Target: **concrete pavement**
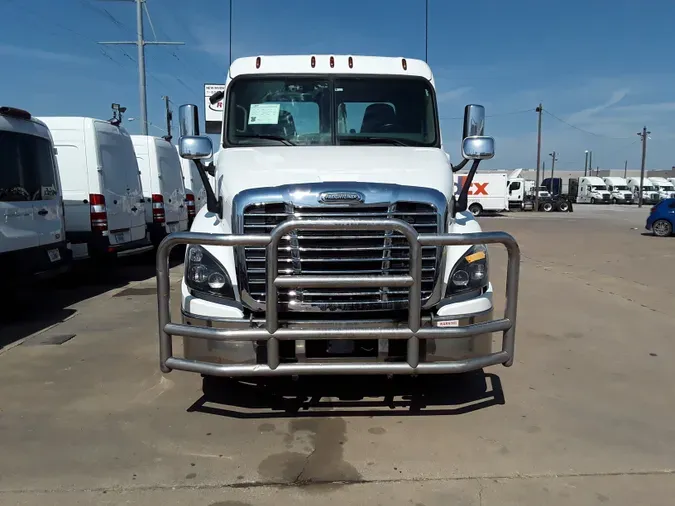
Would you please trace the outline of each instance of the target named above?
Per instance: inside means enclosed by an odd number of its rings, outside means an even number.
[[[672,241],[641,236],[644,215],[631,210],[583,220],[579,214],[483,219],[484,228],[507,230],[520,241],[523,254],[516,365],[486,370],[486,375],[444,378],[429,387],[434,378],[350,382],[340,378],[297,386],[307,399],[298,409],[288,388],[231,387],[223,403],[202,403],[199,376],[176,372],[164,376],[158,371],[154,279],[139,281],[73,304],[75,315],[42,335],[76,335],[62,345],[17,346],[0,355],[0,504],[147,504],[223,506],[299,503],[418,505],[603,504],[673,504],[675,449],[673,373]],[[504,254],[496,247],[490,260],[496,291],[503,292]],[[369,397],[355,400],[355,392],[366,384]],[[180,266],[172,270],[174,286],[180,278]]]

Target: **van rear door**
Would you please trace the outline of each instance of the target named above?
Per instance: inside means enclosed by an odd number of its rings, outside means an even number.
[[[27,134],[8,131],[0,131],[0,159],[2,163],[0,170],[0,231],[0,253],[32,248],[39,246],[39,237],[34,223],[33,206],[31,195],[35,188],[34,184],[35,178],[26,172],[27,161],[23,158],[31,152],[24,146],[34,142],[35,138]]]
[[[99,158],[101,191],[105,198],[108,221],[109,237],[111,245],[120,244],[132,241],[131,230],[131,209],[133,205],[129,199],[126,175],[128,160],[125,160],[124,146],[125,138],[119,131],[117,127],[106,122],[100,121],[94,121],[95,135]]]
[[[159,173],[160,186],[164,201],[166,217],[166,221],[169,232],[173,232],[181,230],[187,230],[187,223],[188,217],[185,199],[186,195],[180,160],[176,151],[171,144],[162,139],[155,139]]]
[[[129,209],[131,213],[130,218],[130,228],[133,241],[143,240],[146,236],[146,224],[145,207],[151,207],[150,203],[146,206],[143,191],[140,172],[133,144],[131,138],[125,130],[120,127],[120,158],[125,177],[127,188],[127,194]]]
[[[34,217],[40,246],[56,245],[65,240],[65,221],[62,195],[60,189],[60,182],[58,174],[56,158],[53,145],[50,140],[40,137],[34,137],[29,148],[33,151],[29,156],[37,170],[38,183],[33,202]],[[49,259],[53,262],[62,260],[58,249],[47,249]]]

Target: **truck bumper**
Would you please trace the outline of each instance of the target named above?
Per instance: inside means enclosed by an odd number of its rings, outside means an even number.
[[[498,232],[463,234],[420,234],[406,222],[394,219],[367,220],[291,220],[278,225],[269,236],[233,235],[218,235],[188,232],[171,234],[162,241],[157,252],[157,281],[161,371],[168,372],[175,369],[216,376],[280,376],[314,374],[437,374],[460,373],[500,364],[509,366],[513,364],[520,252],[516,242],[509,234]],[[183,284],[182,323],[171,323],[168,258],[172,248],[179,244],[197,244],[226,246],[247,245],[267,247],[267,312],[262,319],[245,319],[243,311],[235,305],[216,304],[192,297]],[[279,276],[276,268],[279,239],[296,229],[309,230],[395,230],[407,238],[410,248],[410,271],[408,276]],[[506,309],[503,318],[492,319],[493,312],[491,287],[483,294],[465,301],[443,305],[432,314],[423,314],[421,307],[421,246],[492,244],[506,245],[508,256]],[[359,286],[406,286],[409,291],[408,321],[357,320],[317,321],[286,321],[278,317],[277,289],[281,287],[301,287],[342,288]],[[336,359],[333,354],[313,356],[309,349],[316,349],[317,341],[330,341],[339,350],[354,343],[369,344],[368,356],[356,358],[351,354]],[[173,336],[183,336],[185,356],[181,358],[173,356]],[[492,335],[495,331],[503,333],[499,351],[492,351]]]
[[[193,297],[183,282],[182,293],[183,302],[181,311],[182,323],[189,326],[233,330],[252,330],[264,328],[264,320],[247,319],[241,309]],[[183,337],[184,357],[188,360],[221,364],[260,364],[260,341],[212,341],[200,338]],[[489,322],[493,319],[493,292],[491,284],[483,295],[470,300],[443,305],[431,314],[423,316],[421,320],[422,328],[465,328],[474,324]],[[427,363],[461,360],[492,354],[493,333],[489,332],[468,337],[460,337],[452,339],[439,339],[431,338],[421,340],[420,362]],[[309,322],[297,320],[280,322],[280,327],[290,329],[311,329],[318,325],[335,327],[339,326],[365,329],[404,328],[408,322],[391,320],[355,320],[315,321]],[[389,339],[377,339],[377,356],[370,359],[374,362],[394,361],[396,356]],[[306,340],[295,340],[290,354],[292,360],[310,362],[306,352]],[[317,338],[322,330],[316,330]]]

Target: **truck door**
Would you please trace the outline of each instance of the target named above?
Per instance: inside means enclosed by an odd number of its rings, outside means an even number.
[[[512,181],[509,185],[509,201],[511,202],[515,201],[522,202],[524,199],[524,190],[523,186],[520,181]]]

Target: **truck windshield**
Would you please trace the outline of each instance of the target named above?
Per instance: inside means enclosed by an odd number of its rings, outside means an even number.
[[[643,191],[655,191],[655,187],[646,185],[644,186],[643,187]]]
[[[664,184],[660,184],[659,187],[661,190],[666,191],[673,191],[675,188],[673,185]]]
[[[625,191],[629,190],[628,186],[622,185],[616,185],[615,187],[614,185],[614,190],[618,190]]]
[[[608,188],[604,185],[592,185],[592,189],[595,190],[605,190]]]
[[[391,76],[345,77],[335,76],[297,77],[291,76],[240,77],[232,82],[228,91],[226,131],[224,146],[352,145],[440,146],[435,98],[432,87],[426,79]]]

